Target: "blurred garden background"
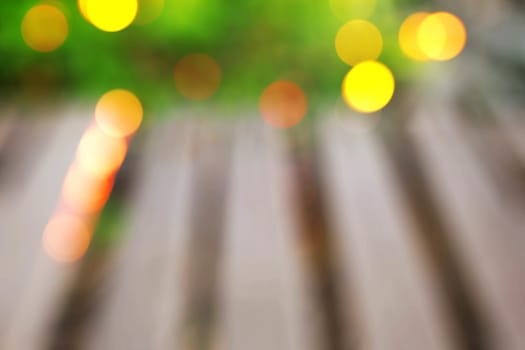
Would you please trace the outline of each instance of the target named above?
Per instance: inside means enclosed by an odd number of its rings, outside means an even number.
[[[187,103],[188,97],[175,82],[175,67],[188,55],[206,55],[205,61],[182,64],[180,70],[194,70],[188,74],[181,73],[182,85],[201,84],[197,89],[207,89],[202,96],[193,96],[201,105],[230,106],[257,103],[264,89],[274,81],[287,80],[296,83],[307,97],[310,114],[322,105],[332,106],[341,92],[341,83],[350,66],[339,57],[334,45],[337,32],[350,20],[367,20],[379,30],[383,42],[377,54],[363,59],[376,59],[388,66],[395,76],[397,92],[426,77],[425,70],[445,69],[447,63],[433,63],[423,57],[416,59],[403,51],[399,35],[401,26],[408,17],[417,12],[451,11],[467,27],[469,46],[471,33],[475,39],[489,40],[479,28],[486,28],[486,16],[490,17],[492,27],[502,23],[495,8],[486,1],[474,6],[449,2],[414,0],[322,0],[308,1],[294,0],[244,1],[233,4],[225,0],[125,0],[104,3],[90,0],[48,1],[40,2],[26,0],[15,2],[1,2],[0,9],[3,18],[0,24],[0,47],[3,64],[0,73],[0,92],[5,99],[14,97],[27,101],[50,98],[82,98],[92,102],[110,89],[123,88],[134,92],[148,110]],[[49,47],[40,48],[30,40],[52,40]],[[365,28],[361,50],[374,43],[366,34]],[[49,6],[28,16],[33,7],[43,4]],[[38,33],[24,35],[23,26]],[[442,39],[426,38],[428,44]],[[417,34],[414,24],[410,30]],[[353,41],[358,35],[346,40]]]

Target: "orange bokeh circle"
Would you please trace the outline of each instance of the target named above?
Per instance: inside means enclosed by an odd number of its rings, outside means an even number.
[[[267,87],[261,95],[259,104],[260,112],[264,120],[270,125],[277,128],[289,128],[298,124],[304,117],[307,111],[307,99],[302,89],[294,83],[289,81],[282,80],[273,83]]]

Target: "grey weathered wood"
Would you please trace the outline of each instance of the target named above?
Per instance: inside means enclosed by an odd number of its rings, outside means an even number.
[[[219,348],[233,350],[281,350],[288,349],[293,350],[314,349],[318,347],[314,326],[316,322],[308,313],[308,289],[305,275],[300,262],[297,241],[297,229],[291,202],[291,180],[284,167],[286,153],[276,131],[263,126],[261,122],[248,122],[239,124],[234,138],[232,167],[226,202],[222,272],[219,279],[221,283],[218,323],[219,327],[218,336]]]
[[[75,267],[62,265],[50,259],[44,252],[41,244],[43,231],[57,203],[63,179],[72,160],[80,137],[87,124],[87,119],[80,117],[77,111],[69,110],[66,116],[47,121],[58,125],[47,135],[48,145],[44,149],[25,185],[19,189],[16,196],[11,197],[10,206],[2,206],[3,216],[0,229],[2,245],[2,253],[0,257],[0,273],[2,277],[0,302],[2,311],[0,315],[0,348],[13,349],[37,349],[46,348],[52,328],[58,314]]]
[[[497,131],[504,135],[511,146],[513,151],[523,164],[525,164],[525,139],[524,135],[525,131],[525,108],[513,105],[503,102],[497,102],[493,98],[491,101],[495,116],[497,120],[497,124],[502,129]]]
[[[26,115],[21,115],[19,111],[12,111],[7,118],[3,120],[0,132],[0,155],[1,159],[0,170],[0,186],[3,193],[0,199],[0,204],[11,201],[5,198],[6,194],[15,197],[19,196],[32,174],[34,169],[38,163],[43,151],[47,149],[52,134],[57,128],[56,118],[51,119],[43,112],[44,118],[38,114],[29,117]],[[55,111],[51,114],[56,116],[57,112]]]
[[[25,119],[18,118],[13,114],[10,113],[0,124],[0,215],[0,219],[4,224],[5,231],[0,231],[0,243],[4,237],[9,238],[9,231],[12,227],[8,220],[14,219],[11,214],[31,179],[35,169],[38,165],[40,159],[48,148],[49,141],[53,136],[57,129],[59,123],[43,119],[35,116],[35,120],[29,121]],[[0,244],[0,250],[3,248],[9,250],[8,244]]]
[[[344,120],[327,120],[321,132],[321,168],[324,187],[334,235],[332,239],[341,276],[338,280],[346,328],[355,323],[357,330],[356,339],[346,339],[348,347],[355,342],[363,349],[451,349],[457,347],[454,330],[450,328],[450,315],[444,300],[444,292],[423,251],[416,227],[397,179],[382,147],[374,134],[354,135],[346,129]]]
[[[214,120],[208,118],[199,120],[198,125],[192,155],[194,162],[194,189],[193,194],[191,240],[189,251],[190,258],[188,262],[189,269],[187,282],[189,290],[189,297],[185,314],[184,327],[184,348],[191,349],[200,349],[213,348],[216,314],[217,283],[219,266],[218,262],[222,251],[222,230],[225,209],[224,200],[230,167],[232,123],[226,122],[222,119]],[[195,113],[191,116],[198,121],[200,115]]]
[[[149,137],[149,142],[143,154],[137,181],[137,189],[131,208],[129,230],[126,234],[122,249],[118,253],[117,259],[105,298],[92,322],[86,349],[180,349],[182,339],[180,329],[187,296],[186,270],[191,216],[193,172],[193,164],[190,153],[190,144],[194,136],[193,128],[182,123],[169,123],[157,127]]]
[[[507,62],[519,63],[524,61],[525,55],[525,40],[522,34],[525,29],[525,15],[522,11],[517,11],[513,6],[509,6],[508,0],[506,6],[502,6],[496,1],[493,5],[493,9],[487,9],[498,16],[491,16],[492,22],[485,26],[484,31],[479,33],[479,45],[483,45],[483,48],[493,57],[503,58]],[[507,75],[502,75],[503,79],[511,80],[517,78]],[[493,69],[498,67],[493,64],[490,66]],[[478,4],[471,0],[474,4],[473,8]],[[476,10],[472,10],[473,15]],[[518,74],[518,80],[520,79]]]
[[[14,112],[12,110],[2,111],[4,110],[0,111],[0,152],[5,145],[8,139],[8,138],[14,127],[16,122],[14,116],[13,117]]]
[[[458,114],[451,105],[442,99],[441,104],[429,104],[418,111],[411,130],[414,142],[438,208],[450,232],[450,239],[470,285],[472,293],[482,308],[482,312],[492,328],[493,346],[499,349],[523,349],[525,345],[525,305],[522,300],[525,293],[525,261],[523,251],[525,244],[524,228],[525,224],[522,208],[509,205],[506,197],[486,171],[481,160],[485,155],[475,152],[466,135],[465,127],[461,122]]]

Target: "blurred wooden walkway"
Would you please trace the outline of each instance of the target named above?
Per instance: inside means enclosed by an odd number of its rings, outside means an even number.
[[[438,349],[525,350],[525,105],[512,102],[522,98],[525,55],[524,21],[516,0],[447,0],[435,3],[436,9],[446,7],[461,15],[469,27],[469,46],[458,62],[450,62],[448,85],[436,89],[437,93],[408,92],[382,115],[363,117],[326,114],[290,132],[277,131],[246,115],[235,122],[178,115],[150,127],[134,139],[128,159],[116,180],[111,202],[118,203],[119,238],[115,245],[94,245],[81,261],[67,264],[56,261],[43,250],[42,234],[54,211],[80,138],[90,123],[92,113],[75,107],[28,112],[17,108],[0,108],[0,350],[144,350],[148,349],[235,350],[409,350]],[[109,232],[99,231],[95,239],[103,240]]]
[[[458,108],[447,96],[435,97],[408,111],[411,117],[400,124],[384,118],[375,130],[355,132],[350,119],[327,117],[310,126],[314,135],[305,142],[301,133],[289,134],[271,129],[257,119],[247,118],[235,123],[207,119],[166,121],[139,137],[123,172],[129,185],[113,194],[127,201],[121,243],[103,254],[92,251],[80,263],[64,264],[52,260],[42,249],[42,232],[55,207],[65,174],[79,139],[90,120],[74,109],[60,111],[61,117],[26,122],[16,118],[16,110],[6,112],[0,126],[0,349],[262,349],[289,350],[340,349],[525,349],[525,200],[523,144],[518,131],[525,130],[525,122],[511,116],[522,114],[518,106],[497,109],[505,113],[482,123]]]

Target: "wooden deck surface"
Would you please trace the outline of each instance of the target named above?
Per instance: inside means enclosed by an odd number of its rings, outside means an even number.
[[[465,58],[451,64],[447,76],[427,90],[414,88],[378,115],[362,116],[329,108],[292,131],[276,130],[265,124],[252,110],[235,118],[222,118],[209,111],[206,117],[178,110],[144,127],[132,142],[127,159],[117,178],[106,214],[119,225],[100,225],[88,254],[75,263],[58,262],[43,249],[43,231],[58,205],[65,176],[73,161],[80,138],[90,123],[92,112],[74,106],[28,111],[17,106],[0,108],[0,350],[141,350],[148,349],[243,350],[401,350],[440,349],[525,350],[525,105],[499,92],[505,84],[498,69],[487,78],[494,87],[492,91],[476,72],[488,72],[508,51],[522,69],[523,46],[491,45],[473,40]],[[480,18],[474,29],[492,33],[492,10],[509,1],[470,1],[457,6],[469,21],[479,6]],[[515,27],[524,28],[513,19],[508,26],[494,29],[494,37],[516,36]]]
[[[141,135],[123,172],[132,180],[125,192],[127,222],[121,228],[121,241],[100,258],[95,252],[79,263],[65,264],[54,261],[42,249],[42,232],[55,207],[61,185],[81,135],[89,123],[78,110],[66,109],[58,118],[30,123],[7,119],[1,124],[5,134],[1,147],[1,252],[0,345],[7,349],[169,349],[174,348],[247,349],[328,349],[339,343],[340,349],[455,349],[470,348],[495,349],[523,349],[525,332],[524,225],[525,194],[522,173],[521,142],[512,131],[525,125],[519,118],[497,120],[489,127],[464,116],[453,104],[443,102],[435,105],[421,103],[401,132],[382,127],[356,133],[351,120],[326,117],[313,126],[313,139],[299,147],[286,132],[277,131],[252,118],[236,122],[183,119],[163,122]],[[322,214],[301,207],[321,208],[326,218],[320,236],[327,244],[331,275],[321,277],[314,271],[319,263],[311,251],[321,244],[305,233],[310,217]],[[322,194],[316,203],[301,203],[310,187]],[[334,289],[333,300],[323,300],[323,280],[329,280]],[[402,161],[391,146],[412,147],[411,156]],[[318,172],[320,181],[298,181],[299,172]],[[73,293],[86,280],[94,281],[79,300]],[[72,318],[76,304],[90,304],[89,311]],[[98,260],[102,272],[95,273],[84,267]],[[430,228],[421,224],[428,215],[439,222]],[[449,248],[445,254],[435,254],[436,242]],[[309,162],[296,163],[298,146]],[[71,317],[78,329],[69,334]],[[453,270],[456,280],[451,279],[446,269]],[[463,296],[451,295],[451,289]]]

